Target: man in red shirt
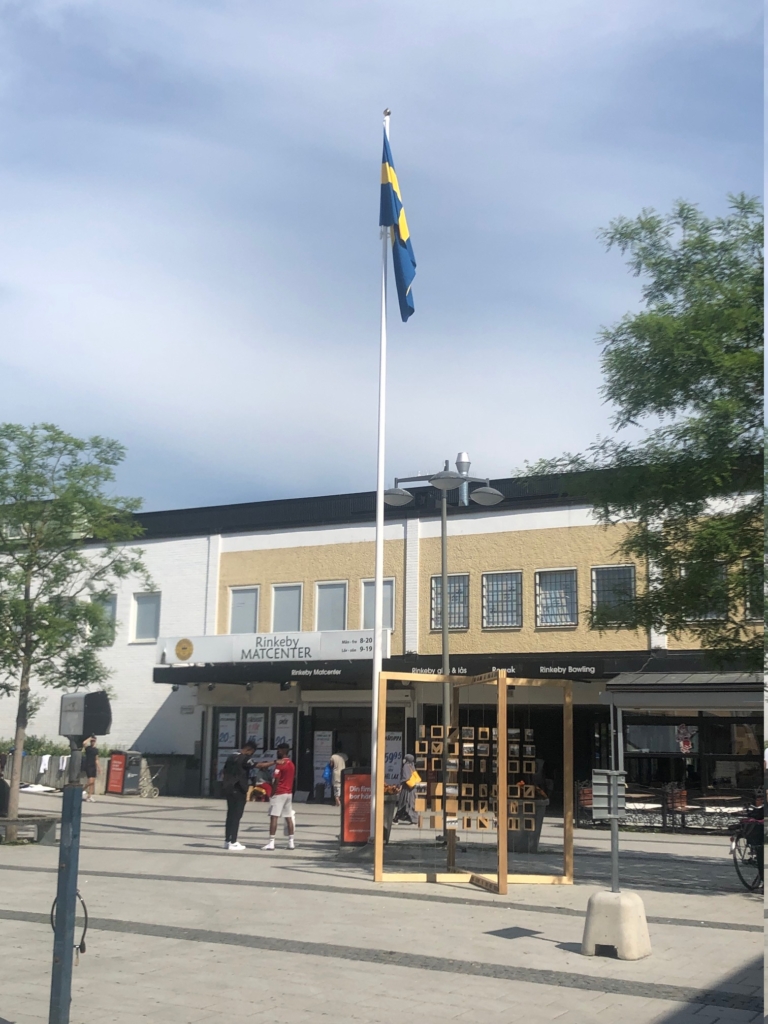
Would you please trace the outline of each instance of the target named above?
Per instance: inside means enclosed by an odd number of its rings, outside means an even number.
[[[261,762],[258,767],[274,767],[273,778],[273,792],[270,801],[270,836],[269,841],[262,849],[269,851],[275,849],[275,838],[278,822],[281,816],[285,819],[289,835],[288,848],[294,850],[294,819],[292,805],[292,798],[295,775],[295,764],[288,758],[289,748],[287,744],[277,746],[277,760],[273,762]]]

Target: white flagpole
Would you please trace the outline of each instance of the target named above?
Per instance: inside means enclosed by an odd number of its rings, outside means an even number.
[[[384,529],[385,435],[386,377],[387,313],[386,307],[387,293],[387,251],[389,228],[383,227],[382,234],[381,302],[378,413],[377,471],[374,586],[374,637],[372,689],[371,764],[371,837],[374,831],[378,733],[379,677],[382,667]],[[384,131],[389,139],[390,110],[384,111]]]

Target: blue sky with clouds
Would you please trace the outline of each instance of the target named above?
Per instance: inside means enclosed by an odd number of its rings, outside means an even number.
[[[382,108],[393,110],[391,138],[418,263],[415,317],[402,326],[393,296],[390,321],[388,477],[430,470],[466,447],[478,472],[504,476],[524,461],[578,449],[609,429],[610,410],[601,403],[598,330],[638,304],[639,284],[595,236],[613,218],[686,197],[713,215],[724,211],[727,191],[760,192],[762,177],[762,11],[756,0],[553,0],[545,4],[506,0],[267,2],[259,0],[0,0],[0,417],[22,423],[49,419],[76,433],[117,436],[129,449],[120,488],[159,508],[373,488],[375,475],[379,260],[377,217]]]

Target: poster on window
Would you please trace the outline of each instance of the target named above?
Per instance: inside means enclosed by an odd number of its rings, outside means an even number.
[[[401,782],[402,756],[402,732],[396,731],[385,733],[385,784],[394,784]]]
[[[245,738],[256,742],[256,752],[261,753],[265,750],[266,736],[266,714],[263,712],[247,712],[245,717],[246,721]]]
[[[273,731],[273,741],[272,746],[275,748],[282,744],[286,744],[290,748],[290,752],[293,752],[294,739],[293,735],[294,721],[294,712],[282,713],[277,712],[274,716]]]
[[[222,781],[224,765],[229,756],[239,753],[238,752],[237,748],[225,749],[219,748],[217,752],[217,757],[216,778],[218,782]]]
[[[237,712],[220,713],[218,719],[218,735],[217,746],[219,749],[226,748],[230,750],[238,745],[237,730]]]
[[[698,726],[690,727],[686,724],[681,724],[676,727],[676,738],[679,750],[682,754],[687,754],[692,753],[694,738],[698,732]]]
[[[314,786],[325,785],[323,775],[324,769],[328,764],[333,752],[333,732],[329,730],[314,731],[313,760]],[[330,787],[325,786],[327,796]]]

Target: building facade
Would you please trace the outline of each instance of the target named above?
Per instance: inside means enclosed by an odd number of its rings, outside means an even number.
[[[268,749],[281,737],[291,742],[298,764],[298,788],[313,793],[329,743],[340,742],[353,763],[366,764],[370,759],[371,663],[365,656],[346,657],[331,644],[334,653],[260,661],[230,642],[238,637],[347,636],[373,627],[374,494],[363,493],[144,514],[142,548],[157,591],[147,594],[128,582],[115,593],[116,641],[106,654],[116,698],[112,743],[150,753],[186,755],[199,766],[199,792],[215,795],[217,774],[228,752],[252,734]],[[741,672],[715,673],[691,637],[679,639],[627,629],[596,630],[590,626],[590,610],[628,599],[645,583],[646,566],[618,555],[625,528],[598,525],[588,504],[554,477],[493,481],[506,498],[494,508],[457,505],[449,495],[448,539],[451,672],[468,676],[503,667],[513,676],[574,679],[575,777],[587,779],[593,766],[607,766],[609,700],[623,707],[629,780],[651,786],[674,782],[707,789],[760,785],[762,682]],[[385,669],[418,673],[418,681],[392,692],[387,722],[394,765],[405,750],[413,750],[418,727],[441,722],[440,686],[428,680],[441,666],[440,522],[438,492],[417,488],[412,506],[387,510],[385,533],[385,625],[391,630]],[[510,720],[533,730],[555,803],[562,794],[561,715],[558,690],[519,688],[510,691]],[[462,688],[461,724],[494,725],[493,699],[481,688]],[[31,731],[51,735],[57,732],[58,697],[49,697]]]

